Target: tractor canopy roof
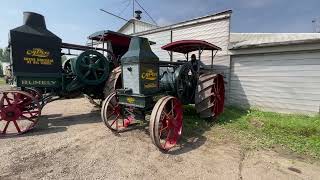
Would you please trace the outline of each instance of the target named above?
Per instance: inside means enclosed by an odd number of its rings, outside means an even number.
[[[128,47],[130,43],[131,38],[132,37],[124,34],[123,34],[107,30],[105,31],[99,31],[92,34],[88,37],[88,39],[98,41],[104,42],[109,41],[113,44],[111,45],[118,47],[116,46]]]
[[[176,41],[168,44],[162,47],[160,47],[164,50],[180,53],[186,54],[190,52],[201,50],[221,50],[221,48],[215,45],[205,41],[201,40],[179,40],[181,41]]]
[[[124,47],[128,48],[130,43],[131,39],[133,36],[128,35],[112,31],[108,30],[103,30],[105,31],[99,31],[92,34],[88,37],[88,39],[98,41],[107,42],[105,41],[109,41],[111,42],[113,47]],[[150,41],[150,45],[156,44],[155,43]]]

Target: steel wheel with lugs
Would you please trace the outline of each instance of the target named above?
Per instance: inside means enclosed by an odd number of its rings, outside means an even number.
[[[165,96],[159,100],[154,107],[151,114],[149,128],[151,138],[153,143],[161,150],[167,151],[174,147],[177,143],[180,138],[182,133],[183,117],[183,111],[181,102],[177,98],[170,96]]]
[[[34,128],[39,119],[41,112],[41,107],[38,100],[29,93],[21,91],[6,91],[2,92],[0,102],[0,136],[4,136],[21,134],[26,132]]]
[[[221,74],[205,73],[201,75],[200,75],[197,86],[196,91],[195,102],[195,106],[197,111],[200,115],[200,117],[204,118],[208,118],[212,117],[214,118],[221,114],[224,110],[225,93],[224,80],[223,76]]]
[[[120,66],[114,69],[113,69],[109,76],[107,81],[106,82],[104,89],[104,96],[105,98],[109,96],[110,94],[115,92],[116,89],[120,89],[122,86],[121,72],[121,68]]]

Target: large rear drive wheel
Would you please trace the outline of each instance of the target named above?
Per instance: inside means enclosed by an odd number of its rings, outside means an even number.
[[[154,107],[151,114],[149,128],[152,141],[160,150],[168,151],[176,145],[182,133],[183,117],[183,111],[181,102],[177,98],[170,96],[165,96],[159,100]]]
[[[221,74],[205,73],[201,75],[200,75],[197,86],[196,90],[195,101],[195,106],[197,111],[200,115],[200,117],[205,118],[214,118],[221,114],[224,110],[225,93],[224,80],[223,76]]]
[[[110,94],[114,93],[116,89],[120,89],[122,86],[121,72],[121,68],[120,66],[116,68],[111,72],[111,73],[107,81],[106,82],[104,90],[104,96],[105,98],[109,96]]]

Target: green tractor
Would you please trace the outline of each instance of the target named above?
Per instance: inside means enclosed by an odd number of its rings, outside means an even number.
[[[100,31],[89,36],[90,44],[86,46],[65,43],[57,36],[47,29],[43,15],[27,12],[24,15],[24,25],[10,31],[9,45],[11,56],[12,90],[0,92],[0,136],[7,136],[25,133],[35,127],[40,117],[42,108],[48,103],[56,99],[77,97],[83,94],[89,98],[91,102],[101,106],[101,118],[107,128],[118,134],[138,125],[144,125],[148,120],[150,135],[153,143],[160,149],[166,151],[174,147],[182,134],[183,116],[183,105],[194,104],[199,116],[205,118],[215,118],[224,111],[224,76],[214,73],[213,58],[214,52],[222,49],[208,42],[197,40],[185,40],[173,42],[161,48],[167,51],[184,54],[187,59],[174,62],[162,61],[152,52],[149,40],[141,37],[133,37],[110,31]],[[201,56],[203,51],[210,51],[212,55],[211,67],[201,63]],[[189,56],[191,52],[198,52],[198,60],[194,54],[190,61]],[[71,57],[62,63],[61,59],[64,55]]]
[[[162,61],[153,53],[150,47],[148,39],[139,37],[133,37],[128,50],[121,58],[122,80],[122,88],[111,94],[104,100],[101,112],[101,117],[107,128],[116,133],[121,133],[140,126],[143,127],[148,123],[151,140],[160,150],[167,151],[174,147],[177,143],[182,134],[183,120],[183,105],[191,104],[195,104],[196,110],[202,118],[214,118],[223,112],[225,91],[224,88],[224,77],[220,74],[214,73],[213,58],[212,56],[211,66],[204,65],[201,61],[201,55],[203,51],[211,51],[211,54],[222,49],[214,45],[205,41],[197,40],[185,40],[173,42],[161,48],[171,53],[173,52],[186,54],[186,60],[174,62]],[[198,60],[194,54],[190,60],[188,54],[198,50]]]

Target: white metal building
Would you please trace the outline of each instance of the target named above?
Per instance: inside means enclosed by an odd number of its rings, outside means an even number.
[[[233,33],[231,37],[230,49],[231,53],[231,61],[229,99],[229,103],[235,105],[242,107],[246,107],[253,106],[261,108],[265,110],[289,113],[306,113],[310,114],[319,113],[320,103],[320,34],[295,34],[267,33],[263,34],[247,33]]]
[[[142,21],[135,19],[131,19],[117,31],[120,33],[127,34],[131,34],[140,32],[145,31],[152,29],[158,28],[158,26]]]
[[[141,36],[145,37],[157,44],[151,46],[152,49],[159,58],[164,61],[170,61],[169,53],[161,49],[161,47],[171,42],[179,40],[193,39],[202,40],[212,43],[223,49],[217,53],[214,60],[215,68],[216,72],[224,75],[226,84],[226,88],[228,91],[228,87],[230,58],[228,47],[230,35],[230,20],[232,12],[231,10],[226,11],[215,14],[197,18],[190,20],[163,27],[160,27],[141,32],[135,34],[133,35]],[[206,64],[211,64],[211,52],[203,52],[201,58],[202,56],[202,61]],[[176,53],[173,53],[172,58],[175,61],[181,59],[185,59],[184,55]],[[123,32],[123,28],[119,29]],[[226,95],[226,100],[228,97]]]
[[[136,24],[136,30],[147,28],[147,30],[140,31],[136,31],[135,35],[146,37],[157,44],[152,46],[153,51],[158,55],[160,59],[169,61],[170,57],[166,51],[161,50],[162,46],[173,41],[191,39],[204,40],[223,48],[214,58],[215,72],[224,74],[226,85],[226,100],[229,105],[233,105],[245,108],[254,107],[278,112],[299,113],[307,113],[314,114],[319,113],[320,99],[320,34],[308,33],[293,33],[289,34],[271,33],[230,33],[230,21],[232,12],[230,10],[211,15],[197,18],[164,27],[148,26],[148,23],[144,24]],[[118,31],[127,34],[132,34],[132,23],[127,23]],[[203,53],[203,63],[210,64],[210,54]],[[174,61],[184,57],[178,54],[174,54],[172,58]]]

